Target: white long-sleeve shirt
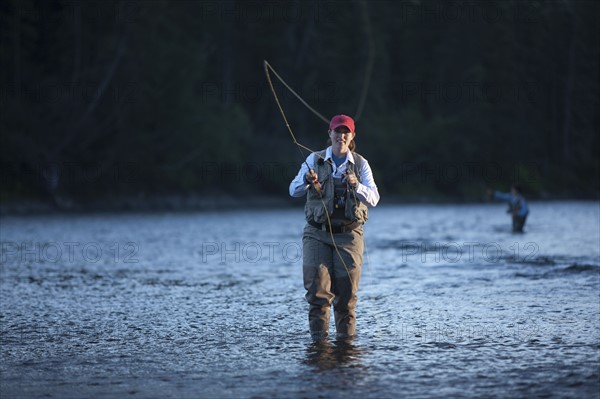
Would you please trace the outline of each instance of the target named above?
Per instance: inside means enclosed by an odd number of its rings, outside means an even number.
[[[375,208],[380,198],[373,176],[370,166],[367,160],[363,158],[362,167],[359,172],[361,181],[356,188],[356,194],[361,201]],[[314,171],[317,168],[315,166],[318,159],[314,152],[306,158],[306,162],[301,164],[300,170],[297,175],[290,184],[289,189],[290,196],[295,197],[300,197],[306,194],[310,186],[305,182],[304,177],[308,171],[307,162]],[[330,145],[326,150],[325,161],[330,160],[333,168],[333,178],[342,178],[348,167],[348,163],[355,164],[353,154],[349,150],[345,161],[338,167],[332,159],[332,148]]]

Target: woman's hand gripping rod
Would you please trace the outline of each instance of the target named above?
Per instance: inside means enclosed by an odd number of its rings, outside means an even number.
[[[306,179],[308,183],[312,184],[319,195],[321,195],[322,191],[322,188],[320,182],[318,181],[318,177],[314,170],[310,167],[306,161],[305,162],[305,163],[309,171],[308,177],[309,175],[310,177],[310,181],[308,178]]]

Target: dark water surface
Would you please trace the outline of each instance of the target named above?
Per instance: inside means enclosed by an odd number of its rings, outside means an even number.
[[[115,397],[324,397],[391,398],[402,397],[598,397],[600,388],[600,207],[598,202],[533,203],[525,234],[513,235],[503,205],[384,206],[373,209],[366,230],[367,249],[359,293],[357,339],[347,342],[334,340],[312,344],[307,332],[307,305],[303,298],[300,250],[303,213],[301,209],[253,212],[17,217],[3,217],[1,226],[2,258],[0,265],[0,397],[110,398]]]

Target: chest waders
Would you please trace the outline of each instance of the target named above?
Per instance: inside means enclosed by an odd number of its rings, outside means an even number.
[[[333,166],[327,161],[322,161],[326,151],[321,151],[316,154],[319,159],[314,167],[322,187],[320,195],[312,186],[308,191],[305,212],[307,224],[304,230],[303,241],[303,276],[306,293],[305,297],[309,305],[309,327],[312,336],[318,340],[328,335],[331,305],[333,305],[336,330],[340,337],[356,335],[356,314],[357,292],[362,266],[364,245],[362,224],[368,219],[368,211],[366,205],[359,200],[354,190],[339,178],[333,178]],[[348,164],[349,170],[355,173],[360,183],[360,171],[364,162],[362,156],[353,152],[356,165]]]
[[[330,169],[322,171],[320,166],[324,166],[324,150],[319,155],[317,176],[325,176],[327,182],[327,201],[323,198],[324,194],[320,187],[317,192],[312,186],[308,191],[305,213],[307,224],[303,238],[304,250],[304,262],[303,266],[304,284],[307,291],[306,298],[310,304],[309,317],[310,330],[313,336],[321,334],[327,335],[329,320],[329,312],[332,301],[334,306],[337,332],[343,335],[355,335],[355,307],[357,299],[356,294],[362,266],[362,254],[365,247],[361,225],[368,219],[367,207],[359,201],[353,188],[343,194],[345,201],[342,220],[348,219],[357,225],[346,225],[349,230],[342,226],[340,231],[334,239],[334,230],[330,216],[335,195],[334,184]],[[306,103],[275,71],[265,59],[264,64],[265,75],[277,106],[294,143],[302,156],[302,149],[314,152],[309,148],[298,142],[290,126],[273,86],[269,72],[270,69],[284,86],[325,123],[330,122]],[[372,38],[369,42],[369,62],[367,66],[363,91],[355,120],[362,113],[373,63]],[[354,171],[360,183],[363,157],[354,153],[357,169]],[[369,35],[371,37],[366,3],[362,1]],[[313,244],[323,244],[326,248],[317,248],[313,252],[309,247]],[[328,232],[319,230],[311,225],[328,226]],[[309,254],[317,255],[316,262],[309,262]],[[343,265],[347,278],[340,271],[339,263]],[[317,198],[321,203],[321,208],[317,204]],[[336,256],[331,250],[333,246]]]
[[[318,160],[315,166],[315,172],[318,176],[321,187],[321,194],[311,187],[307,193],[307,200],[305,206],[305,217],[307,222],[315,227],[326,225],[322,228],[327,229],[328,220],[328,216],[331,217],[332,230],[335,226],[353,224],[357,227],[365,223],[368,218],[368,207],[360,201],[352,188],[348,188],[348,185],[340,179],[333,177],[333,168],[329,161],[324,161],[326,150],[315,153]],[[357,153],[353,152],[355,164],[348,163],[348,169],[357,176],[358,181],[361,182],[360,170],[364,161],[363,157]]]

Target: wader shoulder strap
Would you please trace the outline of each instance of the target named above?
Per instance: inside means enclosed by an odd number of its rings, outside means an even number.
[[[352,152],[354,159],[355,162],[354,167],[354,173],[357,177],[358,181],[362,183],[361,171],[363,166],[364,158],[359,154],[355,152]]]
[[[324,161],[326,153],[326,150],[322,150],[315,153],[316,155],[315,163],[318,164],[322,164]]]

